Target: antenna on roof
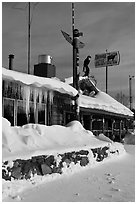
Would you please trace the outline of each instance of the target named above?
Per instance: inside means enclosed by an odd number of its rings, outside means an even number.
[[[31,18],[30,11],[31,13],[30,5],[30,1],[28,4],[28,74],[30,74],[30,54],[31,56],[30,49],[31,44],[30,46],[31,40],[30,33],[31,31],[30,26],[31,22]]]

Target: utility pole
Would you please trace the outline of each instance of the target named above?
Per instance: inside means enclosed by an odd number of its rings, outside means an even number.
[[[106,64],[106,93],[108,93],[108,66]],[[106,50],[106,59],[107,57],[107,48]]]
[[[74,4],[73,2],[72,4],[72,39],[73,45],[72,43],[73,49],[73,87],[76,88],[76,79],[75,66],[75,55],[74,42],[74,35],[75,23],[75,19],[74,21],[75,17]]]
[[[73,49],[73,87],[78,90],[78,93],[74,100],[75,101],[75,105],[74,106],[76,115],[76,119],[79,120],[79,114],[80,110],[79,105],[78,99],[79,101],[79,49],[83,48],[86,45],[83,42],[79,41],[79,37],[84,35],[83,34],[81,31],[80,33],[78,29],[75,29],[75,20],[74,7],[74,3],[72,3],[72,38],[70,35],[63,31],[61,31],[65,39],[72,45]]]
[[[130,76],[129,74],[129,98],[130,106],[130,110],[132,110],[132,78],[134,78],[134,76]]]
[[[30,60],[31,56],[30,58],[31,54],[30,52],[31,42],[31,36],[30,38],[31,34],[30,35],[31,29],[30,30],[31,25],[31,14],[30,1],[28,4],[28,74],[30,74]]]
[[[73,41],[73,45],[72,43],[73,47],[73,87],[78,90],[78,95],[75,101],[75,108],[76,114],[76,118],[79,122],[80,118],[80,114],[79,116],[80,111],[79,102],[79,52],[80,44],[79,37],[84,35],[83,34],[81,31],[80,33],[78,29],[75,29],[75,19],[74,21],[75,17],[74,8],[74,3],[72,3],[72,25]]]

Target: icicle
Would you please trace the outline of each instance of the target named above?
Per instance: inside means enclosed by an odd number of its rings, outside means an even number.
[[[39,94],[39,90],[36,88],[34,88],[33,94],[34,98],[33,96],[34,100],[34,113],[36,109],[37,99]]]
[[[20,87],[21,99],[25,98],[24,97],[24,88],[21,84]]]
[[[46,89],[44,92],[44,101],[46,105],[47,103],[47,99],[48,91]]]
[[[39,97],[38,95],[39,99],[39,104],[41,107],[42,101],[43,96],[42,89],[39,89]]]
[[[25,110],[27,117],[28,117],[30,106],[29,108],[30,94],[30,87],[28,86],[23,86],[22,89],[23,87],[22,93],[23,91],[23,96],[22,94],[23,100],[26,100],[26,110]]]
[[[26,86],[26,91],[25,89],[26,95],[26,114],[28,115],[30,107],[29,105],[30,99],[30,87],[28,86]]]
[[[50,104],[53,104],[53,99],[54,95],[53,91],[49,91],[49,98]]]

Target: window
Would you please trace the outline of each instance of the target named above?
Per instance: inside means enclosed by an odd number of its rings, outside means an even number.
[[[3,98],[5,99],[3,99],[4,101],[4,118],[6,118],[9,122],[10,120],[11,125],[14,126],[14,99]]]
[[[45,104],[38,104],[38,123],[41,124],[46,124],[46,119],[45,116],[46,118],[45,113]]]
[[[25,124],[27,124],[27,117],[25,108],[26,104],[26,102],[21,100],[18,100],[17,107],[17,126],[21,126]]]

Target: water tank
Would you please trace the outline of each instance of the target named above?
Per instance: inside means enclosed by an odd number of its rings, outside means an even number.
[[[51,64],[52,64],[52,57],[50,55],[42,54],[43,55],[39,55],[38,58],[38,64],[44,63]]]

